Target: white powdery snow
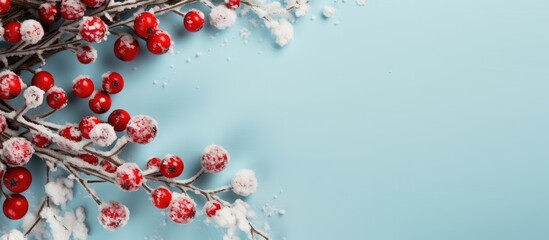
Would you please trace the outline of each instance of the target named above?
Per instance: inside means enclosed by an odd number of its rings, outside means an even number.
[[[43,96],[45,92],[41,89],[35,86],[29,86],[24,92],[24,98],[26,106],[30,108],[35,108],[39,106],[43,103]]]
[[[285,0],[285,2],[287,5],[288,6],[294,6],[294,12],[296,17],[301,17],[305,15],[309,12],[310,8],[311,7],[307,4],[307,0]]]
[[[367,2],[367,0],[356,0],[356,4],[359,6],[364,6]]]
[[[65,212],[64,217],[57,214],[57,209],[53,208],[45,207],[41,213],[41,217],[45,219],[48,224],[50,228],[51,236],[54,240],[68,240],[72,235],[72,239],[77,240],[86,240],[88,236],[88,230],[84,222],[86,217],[84,210],[82,207],[77,208],[74,212],[70,211]]]
[[[241,200],[237,199],[232,206],[223,208],[217,211],[216,215],[214,217],[216,224],[221,227],[226,228],[226,231],[223,237],[224,240],[229,240],[238,239],[236,235],[236,230],[240,229],[241,231],[246,232],[250,232],[250,227],[249,222],[247,219],[249,205]]]
[[[9,232],[10,233],[4,234],[4,235],[0,237],[0,240],[26,240],[26,237],[18,230],[14,229]]]
[[[277,21],[266,22],[266,26],[270,29],[272,34],[276,37],[276,43],[281,47],[285,46],[286,45],[291,41],[292,41],[294,37],[294,33],[293,26],[288,20],[284,19],[279,19],[281,20]]]
[[[323,10],[323,16],[327,18],[328,18],[332,17],[336,10],[333,6],[325,6]]]
[[[244,196],[248,196],[253,193],[257,190],[258,184],[257,180],[255,176],[255,172],[252,170],[246,169],[242,169],[237,172],[233,177],[231,183],[231,187],[233,192],[239,195]]]
[[[89,133],[89,136],[93,143],[99,146],[104,147],[109,146],[118,138],[114,129],[110,124],[104,123],[100,123],[96,125],[95,125]]]
[[[39,240],[43,239],[47,239],[47,234],[44,223],[43,221],[39,221],[34,227],[29,236],[31,236],[35,239]],[[37,217],[34,213],[28,212],[23,219],[22,228],[23,229],[30,229],[34,223]]]
[[[45,192],[49,197],[53,204],[65,208],[66,202],[73,199],[73,189],[74,183],[72,179],[68,178],[59,178],[54,181],[49,182],[45,186]]]
[[[224,5],[219,5],[211,9],[209,16],[211,25],[219,29],[225,29],[231,26],[236,22],[237,16],[234,10],[229,9]]]

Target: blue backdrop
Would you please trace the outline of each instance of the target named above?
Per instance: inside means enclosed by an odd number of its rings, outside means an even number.
[[[228,31],[219,32],[209,28],[197,34],[185,33],[177,16],[162,16],[161,27],[171,32],[175,43],[175,54],[157,57],[145,52],[135,62],[123,63],[115,59],[111,49],[114,37],[100,47],[101,60],[88,66],[80,65],[67,53],[54,56],[44,68],[54,73],[58,83],[68,89],[71,80],[80,73],[91,75],[98,84],[101,73],[111,70],[121,72],[127,83],[123,93],[115,96],[113,108],[124,108],[133,114],[149,114],[160,122],[160,133],[150,145],[129,148],[124,155],[125,159],[143,164],[150,155],[180,154],[187,163],[186,177],[198,168],[198,158],[203,147],[212,143],[224,145],[232,154],[232,162],[224,173],[209,177],[201,185],[214,187],[225,184],[238,169],[251,168],[257,171],[260,189],[247,199],[258,212],[258,226],[268,221],[273,239],[498,239],[549,239],[549,205],[548,150],[549,119],[548,42],[549,2],[542,0],[473,0],[451,1],[425,0],[372,0],[363,8],[349,1],[312,1],[312,12],[296,24],[296,40],[283,49],[277,48],[267,32],[254,28],[246,21]],[[127,194],[114,187],[103,186],[97,191],[102,198],[122,201],[133,211],[129,225],[113,234],[101,228],[95,218],[97,210],[92,201],[79,191],[71,206],[86,205],[92,239],[220,239],[220,230],[203,223],[204,216],[185,226],[175,225],[150,204],[143,191]],[[85,101],[74,99],[72,107],[55,117],[60,121],[73,120],[90,113]],[[338,10],[331,19],[323,19],[320,14],[324,5],[334,5]],[[41,181],[34,181],[31,201],[38,201],[42,194]],[[267,204],[286,213],[269,217],[260,210]],[[244,25],[253,31],[247,45],[240,37],[239,31]],[[0,217],[4,230],[6,218]]]

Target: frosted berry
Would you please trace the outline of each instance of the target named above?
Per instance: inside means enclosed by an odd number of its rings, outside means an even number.
[[[148,116],[144,115],[138,115],[131,118],[127,125],[126,132],[131,142],[139,144],[145,144],[151,142],[156,136],[158,128],[158,123],[152,118]]]
[[[153,157],[149,158],[146,164],[146,169],[153,169],[153,168],[157,170],[157,172],[160,168],[162,161],[160,158],[156,157]]]
[[[204,24],[204,15],[201,11],[197,10],[190,10],[185,14],[184,19],[184,27],[185,27],[187,31],[193,32],[197,32],[203,28]]]
[[[43,29],[41,24],[37,21],[32,19],[29,19],[22,22],[20,28],[21,38],[25,43],[30,44],[35,44],[41,40],[44,35],[44,29]]]
[[[140,47],[139,43],[132,35],[128,34],[122,34],[116,41],[114,44],[114,53],[117,58],[123,61],[131,61],[136,58],[140,51]]]
[[[75,53],[76,56],[78,61],[83,64],[87,64],[95,62],[95,61],[97,58],[97,50],[92,47],[88,45],[80,45],[77,49]]]
[[[112,126],[106,123],[100,123],[93,127],[92,129],[89,133],[89,136],[93,143],[98,146],[102,147],[106,147],[111,145],[117,138],[116,132]]]
[[[10,9],[11,7],[11,0],[3,0],[1,1],[0,2],[0,15],[6,14]]]
[[[102,5],[107,1],[105,0],[82,0],[82,3],[86,5],[88,7],[94,8],[98,7]]]
[[[63,108],[67,105],[68,99],[68,98],[64,90],[58,87],[52,87],[47,91],[46,96],[46,101],[49,106],[54,109],[59,109]]]
[[[69,124],[70,125],[67,125],[62,129],[58,132],[58,134],[66,139],[76,142],[80,142],[82,139],[82,135],[78,128],[74,126]]]
[[[158,208],[163,209],[167,208],[169,206],[172,199],[172,194],[168,188],[164,187],[158,187],[152,192],[151,196],[151,200],[154,206]]]
[[[131,192],[135,191],[139,189],[143,181],[143,176],[141,171],[138,166],[134,163],[125,163],[118,167],[115,173],[116,176],[115,181],[118,186],[123,190],[127,192]]]
[[[149,12],[141,12],[134,20],[134,30],[138,36],[145,38],[147,38],[157,30],[158,25],[158,21],[155,15]]]
[[[176,223],[182,224],[186,224],[192,222],[196,213],[195,202],[189,197],[182,194],[174,193],[172,199],[169,210],[169,216],[172,221]]]
[[[21,41],[21,35],[20,30],[21,24],[17,21],[12,21],[3,25],[4,31],[3,39],[8,42],[11,43],[16,43],[20,41]]]
[[[51,143],[51,139],[48,136],[36,131],[32,130],[31,131],[31,142],[36,146],[40,148],[46,147],[47,146]]]
[[[108,118],[108,123],[113,126],[115,131],[123,131],[126,129],[127,125],[131,118],[129,113],[126,111],[122,109],[117,109],[112,112],[111,113]]]
[[[4,132],[8,124],[7,125],[7,121],[4,115],[0,115],[0,134]]]
[[[117,169],[117,167],[113,164],[107,160],[102,160],[100,164],[100,165],[102,168],[104,170],[109,173],[115,173]]]
[[[72,21],[76,20],[84,16],[85,10],[85,5],[79,0],[61,0],[60,14],[62,18],[67,20]]]
[[[217,211],[221,209],[221,205],[219,202],[215,201],[208,201],[204,206],[204,212],[208,217],[212,217],[216,215]]]
[[[4,175],[2,180],[6,188],[10,191],[14,193],[21,193],[27,190],[30,186],[32,182],[32,176],[29,170],[23,167],[13,167],[8,169]]]
[[[222,171],[228,164],[230,158],[228,153],[223,147],[216,145],[211,145],[206,147],[203,151],[201,158],[201,164],[203,169],[207,172],[212,173],[216,173]]]
[[[24,138],[18,137],[12,137],[2,143],[2,156],[7,165],[13,167],[21,166],[25,164],[29,161],[32,156],[34,152],[32,145],[29,141]]]
[[[115,72],[108,72],[102,75],[102,87],[104,91],[110,94],[114,94],[118,93],[122,90],[124,86],[124,82],[123,78],[119,73]]]
[[[6,198],[3,204],[3,212],[5,216],[9,219],[13,220],[17,220],[23,218],[26,214],[28,210],[29,205],[27,200],[23,195],[17,194],[12,194]]]
[[[127,207],[117,202],[112,201],[105,203],[101,204],[99,208],[99,214],[98,219],[100,223],[105,229],[114,231],[115,230],[125,226],[129,220],[130,213]]]
[[[232,9],[237,9],[240,5],[240,0],[225,0],[226,6],[227,8]]]
[[[90,76],[79,76],[73,80],[73,84],[72,88],[73,92],[77,97],[82,98],[86,98],[90,96],[94,91],[94,86],[93,81],[88,77]]]
[[[54,79],[52,75],[47,71],[42,70],[35,73],[31,81],[31,85],[35,86],[43,90],[43,91],[47,91],[52,87],[54,86]]]
[[[21,93],[22,87],[22,82],[19,76],[16,74],[8,70],[6,70],[0,73],[0,98],[6,100],[12,99],[16,97]]]
[[[110,97],[109,94],[103,91],[96,91],[96,92],[92,94],[91,98],[89,100],[89,107],[94,113],[98,114],[102,114],[106,112],[110,109],[112,102]]]
[[[152,53],[158,55],[164,54],[164,53],[168,52],[171,46],[171,40],[170,35],[166,32],[161,30],[156,30],[152,35],[151,34],[147,40],[147,49]]]
[[[97,166],[99,163],[99,158],[91,154],[80,154],[79,157],[81,159],[85,162],[91,165]]]
[[[78,126],[83,138],[89,139],[89,133],[93,127],[100,123],[100,119],[94,116],[86,116],[80,121]]]
[[[42,21],[47,24],[53,24],[57,21],[58,15],[58,8],[56,3],[54,2],[45,2],[47,3],[42,3],[39,8],[39,16]]]
[[[177,177],[181,175],[184,169],[184,165],[183,161],[180,157],[173,155],[167,155],[162,161],[160,168],[160,173],[167,178],[173,178]]]
[[[107,30],[107,25],[98,17],[84,17],[80,26],[80,32],[79,32],[82,39],[88,42],[92,42],[99,43],[105,38]]]

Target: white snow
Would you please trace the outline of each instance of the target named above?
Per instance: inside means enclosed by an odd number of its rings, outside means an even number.
[[[293,40],[294,34],[293,26],[288,20],[284,19],[279,19],[281,20],[277,21],[266,22],[266,26],[270,29],[271,29],[271,33],[276,37],[276,43],[281,47],[282,47],[286,45],[291,41]]]
[[[35,108],[39,106],[43,103],[43,97],[45,92],[41,89],[35,86],[29,86],[24,92],[24,98],[26,106],[30,108]]]
[[[229,9],[224,5],[218,5],[211,9],[209,16],[210,20],[210,24],[215,27],[222,30],[227,28],[231,26],[236,22],[237,16],[234,10]]]
[[[72,200],[73,198],[73,189],[74,183],[72,179],[68,178],[58,178],[54,181],[51,181],[45,185],[45,191],[54,205],[60,206],[63,208],[65,208],[67,201]]]
[[[255,172],[252,170],[246,169],[242,169],[237,172],[233,177],[231,183],[232,191],[237,194],[243,196],[247,196],[251,194],[257,190],[258,184],[257,180],[255,176]]]
[[[69,240],[71,236],[75,240],[86,240],[88,236],[88,229],[85,224],[85,218],[86,218],[84,210],[82,207],[77,208],[74,212],[70,211],[65,212],[64,216],[58,215],[58,210],[54,208],[50,207],[45,207],[41,213],[41,217],[45,219],[49,226],[52,237],[55,240]]]
[[[104,123],[99,123],[93,127],[89,133],[90,138],[94,144],[103,147],[109,146],[118,138],[114,129],[110,124]]]
[[[329,18],[333,16],[336,10],[333,6],[326,6],[323,8],[323,12],[322,12],[324,17]]]
[[[34,239],[39,240],[43,239],[47,239],[47,233],[45,227],[45,225],[43,221],[39,221],[34,227],[30,234]],[[23,220],[22,226],[22,229],[30,229],[33,224],[38,216],[31,212],[28,212],[22,220]]]
[[[250,232],[250,227],[249,222],[247,219],[249,205],[238,198],[232,205],[233,206],[221,208],[216,214],[213,218],[218,226],[227,229],[223,237],[224,240],[229,240],[238,239],[236,235],[236,230],[240,229],[241,231],[246,232]]]
[[[0,240],[26,240],[26,237],[18,230],[14,229],[9,232],[10,233],[5,234],[0,237]]]
[[[356,0],[356,4],[359,6],[364,6],[367,2],[367,0]]]

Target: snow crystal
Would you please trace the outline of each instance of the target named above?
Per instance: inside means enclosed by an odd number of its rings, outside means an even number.
[[[266,26],[270,29],[271,29],[271,33],[276,37],[276,43],[281,47],[285,46],[286,45],[292,40],[293,40],[294,35],[293,26],[288,20],[284,19],[280,19],[277,23],[277,21],[266,22]]]
[[[328,18],[332,17],[336,10],[333,6],[325,6],[323,10],[323,16],[327,18]]]
[[[34,44],[41,40],[44,35],[44,31],[41,24],[38,21],[31,19],[22,22],[20,26],[21,39],[25,42],[29,44]]]
[[[54,181],[48,182],[45,186],[45,191],[46,193],[54,204],[63,208],[66,206],[66,202],[73,199],[73,189],[74,183],[72,179],[68,178],[58,178]]]
[[[210,20],[210,24],[215,27],[222,30],[227,28],[231,26],[236,22],[237,16],[234,10],[229,9],[224,5],[219,5],[211,9],[211,11],[209,15]]]
[[[232,179],[231,184],[231,185],[233,192],[239,195],[243,196],[247,196],[251,194],[257,190],[258,184],[257,180],[255,176],[255,172],[251,170],[247,169],[242,169],[237,172]]]
[[[250,232],[250,226],[247,217],[249,206],[248,204],[239,199],[237,199],[232,206],[223,208],[217,211],[216,215],[214,217],[216,224],[221,227],[226,228],[226,232],[223,237],[223,239],[233,239],[236,234],[236,230],[240,229],[241,231],[246,232]]]
[[[43,96],[45,92],[41,89],[35,86],[29,86],[24,92],[24,98],[26,106],[30,108],[35,108],[41,105],[43,101]]]
[[[104,147],[109,146],[118,138],[114,129],[110,124],[104,123],[100,123],[96,125],[95,125],[89,133],[89,136],[93,143],[99,146]]]
[[[4,234],[4,235],[0,237],[0,240],[26,240],[26,237],[19,231],[15,229],[14,229],[9,232],[10,233]]]

